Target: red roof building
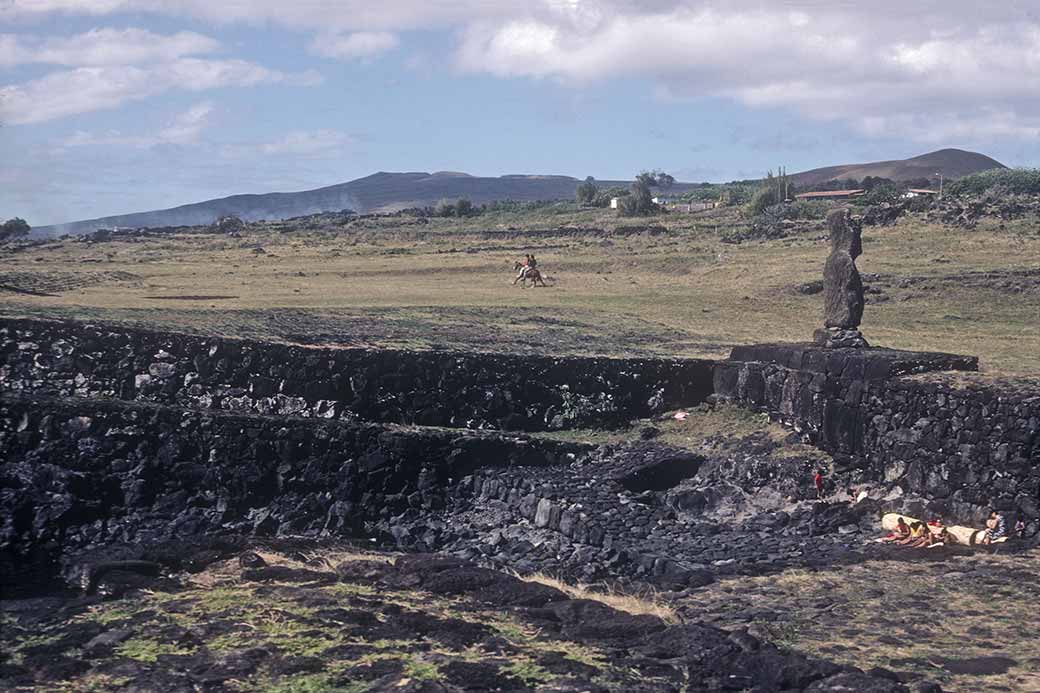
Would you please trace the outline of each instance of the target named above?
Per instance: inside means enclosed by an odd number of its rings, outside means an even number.
[[[862,189],[855,189],[853,190],[843,190],[825,191],[809,192],[794,195],[796,199],[842,199],[859,196],[866,191]]]

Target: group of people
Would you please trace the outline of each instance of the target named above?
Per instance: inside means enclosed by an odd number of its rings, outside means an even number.
[[[929,548],[946,545],[949,541],[949,534],[940,517],[933,518],[930,522],[916,521],[908,524],[903,517],[899,517],[895,530],[885,537],[883,541],[915,548]]]
[[[936,517],[926,523],[922,521],[907,523],[903,517],[898,517],[895,529],[880,541],[918,548],[929,548],[945,545],[950,542],[950,535],[943,523],[941,517]],[[1006,518],[995,509],[991,509],[986,522],[986,527],[975,541],[982,545],[989,545],[1008,538],[1008,534]],[[1014,530],[1019,537],[1024,537],[1025,523],[1021,519],[1016,522]]]

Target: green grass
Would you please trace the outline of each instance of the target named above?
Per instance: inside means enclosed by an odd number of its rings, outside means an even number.
[[[195,652],[197,648],[180,646],[173,644],[145,638],[134,638],[125,641],[116,646],[115,651],[117,655],[147,663],[154,663],[160,655],[188,655]]]
[[[368,683],[362,682],[337,683],[334,675],[323,673],[317,674],[306,674],[275,681],[266,681],[251,689],[261,693],[363,693],[371,688]]]
[[[526,658],[520,658],[514,660],[502,668],[503,672],[518,678],[526,684],[532,686],[549,681],[552,677],[549,671],[538,665],[530,659]]]
[[[421,659],[417,657],[412,657],[407,660],[404,667],[404,672],[405,676],[413,679],[425,681],[435,681],[440,680],[442,676],[436,664]]]

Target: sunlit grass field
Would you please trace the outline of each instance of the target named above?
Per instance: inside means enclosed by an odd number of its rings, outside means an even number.
[[[37,316],[113,321],[182,331],[306,343],[562,354],[724,356],[735,343],[808,340],[820,322],[823,295],[799,293],[797,286],[820,278],[828,247],[822,225],[808,221],[785,239],[723,243],[725,233],[743,224],[739,210],[727,209],[698,214],[671,214],[644,220],[620,219],[608,210],[582,210],[562,204],[556,208],[421,222],[409,216],[353,219],[335,216],[253,224],[238,238],[189,231],[91,244],[66,240],[5,256],[0,285],[52,295],[32,295],[0,289],[0,313],[7,316]],[[873,345],[979,354],[984,373],[1040,376],[1040,276],[1027,273],[1040,267],[1040,225],[1033,219],[1005,223],[985,220],[974,230],[948,227],[905,216],[895,227],[864,229],[864,254],[857,262],[867,284],[882,293],[869,295],[862,329]],[[535,289],[513,286],[512,263],[534,251],[551,286]],[[613,233],[617,227],[649,224],[665,227],[666,233]]]

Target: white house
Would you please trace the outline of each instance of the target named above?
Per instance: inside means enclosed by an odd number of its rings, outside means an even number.
[[[937,195],[937,191],[925,189],[909,189],[900,196],[904,199],[910,199],[922,196],[932,196]]]

